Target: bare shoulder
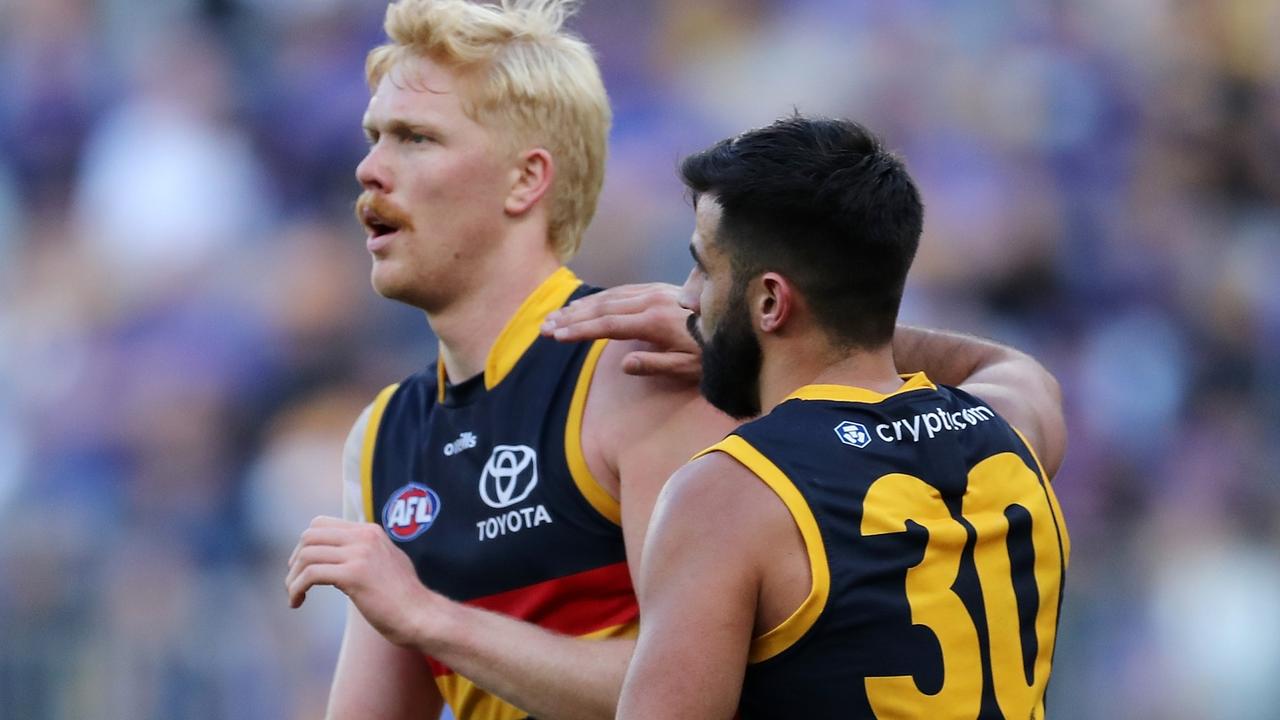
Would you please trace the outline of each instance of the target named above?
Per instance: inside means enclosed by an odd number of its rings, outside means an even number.
[[[712,451],[695,459],[675,474],[662,492],[653,516],[650,541],[645,547],[646,571],[641,593],[663,593],[662,586],[677,582],[681,576],[735,578],[739,588],[749,588],[753,599],[755,634],[759,635],[778,626],[801,606],[814,582],[806,544],[790,507],[767,482],[726,452]]]
[[[622,358],[640,345],[625,341],[609,341],[602,352],[588,394],[581,432],[581,443],[588,466],[600,487],[617,501],[632,573],[638,572],[654,505],[668,478],[697,453],[719,441],[736,426],[734,421],[707,404],[692,384],[662,377],[627,375],[622,368]]]
[[[1066,451],[1067,431],[1063,409],[1061,389],[1055,378],[1036,362],[1029,359],[1017,370],[999,366],[984,374],[988,376],[959,386],[988,404],[1008,422],[1018,429],[1043,464],[1049,479],[1054,477],[1061,465]]]
[[[728,454],[716,450],[700,456],[683,466],[673,475],[660,494],[653,522],[653,532],[689,534],[701,544],[715,548],[733,547],[738,551],[751,547],[766,548],[773,544],[773,535],[787,536],[793,524],[788,509],[780,498],[753,472]],[[723,542],[735,543],[727,546]]]
[[[623,430],[631,437],[665,427],[684,418],[689,424],[703,426],[707,430],[695,434],[708,440],[697,449],[711,445],[738,424],[711,406],[700,396],[697,386],[681,380],[656,375],[642,376],[629,375],[623,371],[622,362],[629,352],[648,348],[647,344],[637,341],[609,341],[602,352],[592,383],[588,404],[589,409],[596,411],[597,420]]]
[[[757,603],[793,544],[794,527],[784,503],[747,468],[725,453],[712,451],[693,460],[675,473],[661,492],[644,546],[642,578],[637,586],[642,605],[672,594],[695,592],[697,587],[719,587],[744,601],[749,598],[755,625],[760,625]],[[687,584],[696,577],[695,586]]]
[[[642,344],[630,341],[610,341],[602,352],[588,395],[583,428],[583,444],[598,450],[600,462],[619,483],[642,483],[648,488],[644,494],[655,496],[658,489],[673,472],[697,453],[722,439],[737,423],[707,403],[692,384],[666,377],[629,375],[622,370],[622,358]]]
[[[606,344],[601,354],[592,391],[599,387],[602,393],[607,393],[610,397],[632,401],[648,399],[655,402],[675,403],[697,399],[699,395],[696,385],[659,375],[641,376],[629,375],[623,371],[623,359],[632,351],[652,349],[647,343],[635,340],[610,340]]]

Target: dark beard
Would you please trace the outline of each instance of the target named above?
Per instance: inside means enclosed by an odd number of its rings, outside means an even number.
[[[702,350],[701,362],[702,372],[700,391],[710,404],[735,419],[743,420],[757,416],[760,412],[759,379],[762,363],[762,351],[758,340],[752,332],[749,313],[744,297],[732,297],[718,327],[708,343],[697,329],[697,315],[691,315],[687,322],[689,331]]]

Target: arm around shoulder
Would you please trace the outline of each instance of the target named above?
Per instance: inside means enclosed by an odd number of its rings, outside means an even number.
[[[1055,475],[1064,458],[1067,436],[1062,407],[1061,389],[1055,377],[1033,357],[1010,347],[966,335],[904,326],[898,326],[894,340],[894,355],[900,372],[923,370],[935,381],[958,387],[980,398],[1020,431],[1040,459],[1048,476]]]

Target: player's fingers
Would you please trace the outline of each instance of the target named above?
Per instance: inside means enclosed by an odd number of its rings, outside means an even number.
[[[334,545],[343,544],[351,541],[361,524],[347,527],[311,527],[303,531],[300,537],[300,544],[307,545]]]
[[[296,553],[290,564],[286,579],[286,587],[304,570],[310,565],[321,564],[338,564],[344,562],[349,554],[345,547],[324,545],[302,547]]]
[[[594,316],[596,312],[595,308],[600,304],[601,300],[596,294],[572,302],[565,306],[555,310],[548,314],[544,320],[542,327],[544,333],[548,333],[556,328],[582,318]]]
[[[663,352],[633,351],[623,358],[623,369],[626,374],[645,376],[659,375],[691,383],[697,383],[702,376],[700,358],[697,354],[678,352]]]
[[[544,325],[544,332],[550,334],[555,328],[612,314],[628,314],[642,312],[646,309],[658,305],[678,305],[678,289],[673,286],[657,283],[620,286],[578,299],[567,306],[549,314]]]
[[[349,528],[363,524],[335,517],[322,515],[314,517],[309,526],[311,528]]]
[[[555,312],[547,316],[542,327],[545,334],[553,334],[557,329],[571,327],[576,324],[614,315],[624,315],[642,312],[647,306],[643,296],[635,296],[615,298],[600,298],[589,296]]]
[[[319,519],[301,533],[297,544],[291,554],[287,564],[292,565],[300,550],[308,546],[323,545],[343,545],[355,542],[358,538],[359,528],[369,523],[351,523],[343,521],[336,525],[332,525],[326,522],[317,524]]]
[[[609,299],[603,299],[590,305],[576,308],[566,308],[566,313],[557,321],[560,326],[608,316],[623,316],[643,312],[649,307],[650,303],[647,295],[634,295],[634,296]]]
[[[599,339],[626,340],[649,340],[652,331],[645,326],[641,315],[608,315],[602,317],[574,322],[570,325],[557,328],[553,335],[557,341],[568,342]]]
[[[289,559],[289,565],[294,562],[300,550],[312,546],[335,546],[348,544],[353,541],[352,530],[347,528],[317,528],[313,527],[303,531]]]
[[[307,591],[312,587],[318,585],[329,585],[343,589],[346,578],[345,566],[340,564],[310,564],[294,576],[287,584],[291,608],[297,608],[304,602]]]
[[[553,336],[562,341],[578,341],[604,338],[616,340],[636,340],[652,344],[662,351],[682,352],[698,354],[700,350],[687,329],[688,311],[674,308],[649,308],[642,312],[625,315],[611,315],[575,323],[556,330]]]

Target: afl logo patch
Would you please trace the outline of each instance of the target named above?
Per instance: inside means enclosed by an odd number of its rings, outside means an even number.
[[[440,508],[440,500],[436,492],[425,486],[417,483],[409,483],[393,493],[384,506],[382,513],[382,524],[392,539],[401,542],[406,542],[417,538],[430,527],[438,516]]]
[[[525,445],[497,445],[493,449],[480,477],[479,490],[482,500],[492,508],[500,509],[508,507],[526,499],[537,485],[538,477],[535,450]]]

